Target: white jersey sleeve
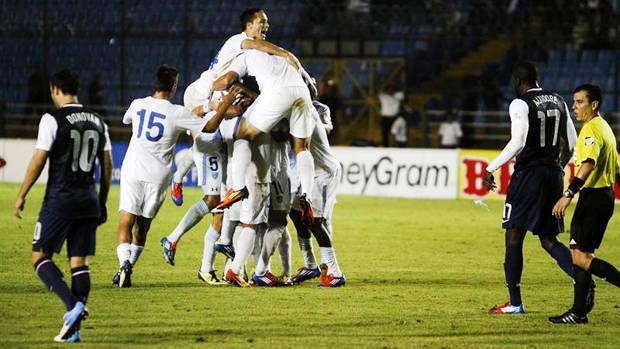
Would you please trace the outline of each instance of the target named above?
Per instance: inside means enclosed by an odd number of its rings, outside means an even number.
[[[511,120],[511,139],[499,155],[486,169],[489,172],[494,172],[517,155],[518,155],[525,145],[529,128],[529,121],[528,116],[529,112],[529,108],[526,102],[520,99],[515,99],[510,103],[509,112]]]
[[[198,117],[184,108],[180,108],[179,113],[175,121],[175,128],[181,132],[186,130],[191,132],[194,138],[198,136],[202,131],[209,119],[215,113],[209,113],[210,116],[201,118]]]
[[[127,125],[132,123],[132,119],[134,114],[134,101],[132,101],[132,102],[127,110],[124,115],[122,121],[123,124]]]
[[[103,150],[106,151],[111,151],[112,149],[111,141],[110,138],[107,124],[104,123],[104,130],[105,142]]]
[[[245,54],[241,54],[235,58],[230,66],[229,70],[234,72],[238,74],[239,77],[243,77],[243,76],[247,75],[247,71],[246,56]]]
[[[38,135],[37,137],[36,148],[41,150],[50,151],[55,139],[58,127],[56,120],[54,117],[47,113],[42,116],[39,124]]]
[[[326,132],[330,132],[334,128],[331,117],[331,113],[330,108],[326,105],[316,100],[312,102],[318,113],[321,121],[325,127]]]

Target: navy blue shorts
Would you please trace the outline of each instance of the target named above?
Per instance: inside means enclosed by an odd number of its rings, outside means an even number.
[[[548,235],[555,236],[564,231],[563,219],[557,219],[552,214],[552,210],[557,201],[562,197],[563,189],[563,172],[558,168],[542,166],[525,169],[515,172],[512,177],[509,185],[502,217],[502,227],[506,229],[517,229],[530,231],[536,235],[544,236]]]
[[[35,227],[34,235],[32,243],[32,251],[42,252],[50,254],[55,253],[59,253],[65,240],[67,241],[67,253],[68,257],[75,257],[90,256],[95,254],[96,232],[98,218],[95,217],[91,218],[69,219],[60,217],[53,212],[44,209],[39,213],[39,217]]]

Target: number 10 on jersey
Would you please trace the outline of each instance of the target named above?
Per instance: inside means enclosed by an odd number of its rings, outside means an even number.
[[[155,142],[162,138],[164,131],[164,124],[160,120],[166,119],[166,115],[160,113],[154,112],[150,112],[148,117],[147,130],[145,133],[146,139],[152,142]],[[147,112],[145,108],[137,112],[137,113],[140,118],[138,129],[137,138],[141,138],[143,134],[143,130]]]

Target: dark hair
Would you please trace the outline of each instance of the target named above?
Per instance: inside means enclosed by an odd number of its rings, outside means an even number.
[[[259,8],[250,8],[245,10],[244,10],[240,16],[240,19],[241,31],[245,31],[246,27],[247,24],[252,22],[254,19],[255,15],[263,10]]]
[[[512,75],[513,77],[518,79],[523,82],[531,85],[535,85],[538,80],[538,72],[536,68],[532,63],[525,61],[519,61],[513,66]]]
[[[177,80],[179,73],[177,69],[167,64],[163,64],[157,68],[154,80],[154,87],[156,91],[163,91],[168,92],[172,91],[174,85]]]
[[[78,91],[79,87],[79,76],[74,72],[68,69],[63,69],[53,74],[50,79],[50,86],[56,87],[60,89],[63,94],[76,95]]]
[[[585,91],[588,98],[588,101],[591,103],[595,101],[598,101],[598,105],[597,110],[601,108],[602,102],[602,91],[600,87],[596,85],[592,84],[584,84],[577,87],[573,90],[573,94],[574,94],[581,91]]]

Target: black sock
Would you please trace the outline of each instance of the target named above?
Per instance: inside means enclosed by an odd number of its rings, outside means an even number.
[[[324,219],[320,218],[315,218],[315,219],[310,228],[312,233],[316,240],[319,247],[328,247],[328,248],[332,247],[331,241],[331,237]]]
[[[72,277],[72,285],[71,290],[74,296],[78,299],[84,303],[86,303],[90,290],[90,272],[88,266],[82,266],[71,269]]]
[[[556,242],[553,246],[550,252],[551,256],[555,259],[557,263],[564,272],[569,276],[574,279],[574,272],[571,253],[569,249],[566,246],[559,242]]]
[[[75,300],[64,279],[61,271],[57,267],[51,259],[47,258],[44,258],[37,261],[34,266],[37,274],[50,291],[54,292],[62,301],[65,304],[67,311],[71,310],[75,304]]]
[[[597,276],[618,287],[620,287],[620,273],[614,266],[607,262],[601,259],[593,258],[593,259],[590,265],[589,272]]]
[[[575,265],[574,266],[574,278],[575,282],[574,287],[574,298],[572,310],[576,315],[581,316],[586,316],[587,313],[586,306],[587,295],[592,281],[592,275],[590,272],[586,271]]]
[[[509,291],[510,299],[510,304],[516,306],[522,304],[520,289],[520,283],[523,266],[522,244],[508,244],[506,248],[504,267],[506,282]]]
[[[298,236],[305,239],[309,239],[311,238],[311,234],[308,228],[302,222],[301,215],[301,211],[293,209],[289,212],[289,215],[295,227]]]

